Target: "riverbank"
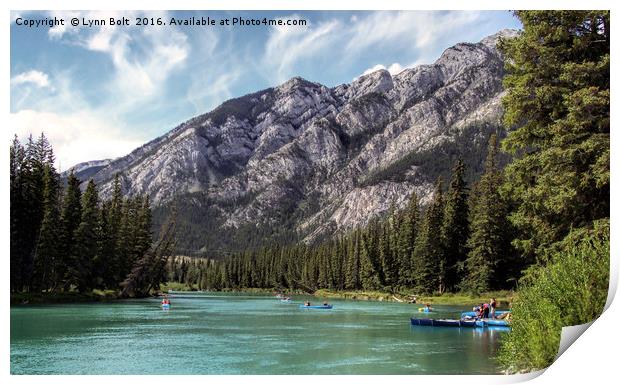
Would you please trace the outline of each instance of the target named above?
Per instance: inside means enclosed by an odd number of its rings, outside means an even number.
[[[337,291],[324,289],[320,289],[315,292],[312,295],[319,298],[335,298],[364,301],[395,302],[409,302],[411,298],[416,297],[416,303],[422,304],[426,303],[448,305],[470,306],[470,305],[489,302],[490,298],[496,298],[500,306],[509,306],[515,293],[507,290],[489,292],[478,295],[474,295],[466,293],[446,293],[442,295],[427,296],[421,295],[416,295],[411,292],[399,292],[393,293],[378,291]],[[174,282],[169,282],[161,286],[161,292],[176,291],[199,291],[196,287],[184,283]],[[272,294],[278,290],[271,288],[244,288],[240,289],[224,289],[218,291],[225,292],[263,294]],[[292,291],[287,289],[284,293],[291,295],[311,295],[301,290]]]
[[[16,305],[43,304],[70,303],[97,302],[112,301],[120,298],[119,292],[112,290],[94,290],[90,293],[68,292],[36,293],[11,293],[10,298],[10,305]]]
[[[495,298],[500,306],[509,306],[515,293],[511,291],[499,291],[483,293],[479,295],[473,295],[465,293],[446,293],[442,295],[429,296],[417,295],[410,293],[392,293],[377,291],[334,291],[322,289],[314,293],[315,296],[325,298],[338,298],[354,300],[401,302],[407,302],[415,295],[417,304],[422,304],[426,303],[448,305],[470,305],[482,303],[488,303],[491,298]]]

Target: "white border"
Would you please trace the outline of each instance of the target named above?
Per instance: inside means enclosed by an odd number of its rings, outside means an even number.
[[[30,383],[69,384],[86,382],[96,384],[147,382],[164,383],[170,382],[226,384],[241,382],[245,383],[288,384],[292,381],[298,384],[313,384],[318,381],[331,383],[342,382],[374,385],[377,381],[404,384],[420,381],[451,385],[462,382],[475,383],[511,383],[530,379],[535,384],[608,382],[616,374],[618,366],[618,356],[614,354],[619,341],[620,310],[612,301],[618,283],[618,227],[612,220],[612,269],[610,293],[606,312],[541,376],[533,379],[537,374],[514,376],[340,376],[323,377],[309,376],[229,376],[91,376],[86,377],[66,376],[9,376],[10,352],[9,304],[7,298],[2,316],[1,337],[2,360],[0,364],[4,383]],[[567,0],[561,1],[540,0],[506,1],[475,0],[466,2],[455,0],[415,1],[393,0],[369,1],[325,0],[303,1],[268,0],[260,1],[237,0],[201,1],[192,0],[158,1],[136,0],[129,2],[125,0],[87,1],[70,0],[51,2],[42,0],[26,1],[4,0],[5,17],[9,17],[9,10],[40,9],[87,9],[110,10],[156,9],[187,10],[200,9],[223,10],[236,9],[259,10],[281,9],[286,10],[360,10],[371,9],[418,10],[441,9],[499,10],[512,9],[612,9],[612,26],[616,21],[615,13],[618,8],[617,2],[596,0],[584,1]],[[9,294],[9,236],[8,145],[12,132],[10,127],[3,127],[5,144],[0,147],[4,160],[1,165],[3,223],[0,232],[3,251],[2,256],[4,276],[3,285],[5,296]],[[5,22],[2,43],[3,60],[0,65],[4,74],[1,78],[4,122],[8,121],[9,110],[10,38],[10,24]],[[612,174],[616,175],[618,168],[618,141],[612,129]],[[617,218],[618,206],[612,198],[611,205],[612,217]],[[617,40],[612,38],[612,52],[619,52]],[[612,75],[612,89],[617,89],[617,77]],[[615,178],[612,178],[611,192],[617,191]],[[612,73],[617,62],[612,58]]]

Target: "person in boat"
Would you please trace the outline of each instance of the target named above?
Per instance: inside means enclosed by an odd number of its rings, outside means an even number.
[[[489,314],[490,308],[489,310],[489,305],[485,303],[483,306],[483,317],[481,318],[489,318]]]
[[[329,302],[325,302],[324,301],[323,306],[329,306],[328,303]]]
[[[430,312],[432,310],[431,307],[430,303],[426,303],[425,306],[425,311]]]
[[[169,300],[167,295],[164,294],[164,298],[162,299],[162,303],[160,304],[165,305],[170,305],[170,300]]]
[[[310,302],[309,301],[305,301],[304,304],[304,306],[311,306]]]
[[[477,305],[476,318],[479,319],[483,318],[484,314],[484,304],[480,304],[478,307]]]
[[[490,305],[490,318],[495,319],[495,313],[497,305],[496,299],[495,298],[491,298]]]

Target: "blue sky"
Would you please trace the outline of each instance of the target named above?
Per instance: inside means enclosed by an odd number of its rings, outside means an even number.
[[[520,28],[519,22],[507,11],[363,12],[305,11],[223,11],[141,12],[137,11],[99,12],[54,11],[50,12],[11,12],[11,128],[21,137],[44,131],[54,145],[61,168],[65,169],[78,162],[124,155],[136,147],[166,132],[187,119],[210,110],[225,100],[279,84],[296,75],[331,87],[349,81],[362,74],[382,67],[395,74],[404,68],[432,62],[448,47],[459,42],[475,42],[504,28]],[[236,17],[260,19],[306,19],[308,26],[225,26],[71,27],[68,22],[71,17],[106,19],[125,16],[134,22],[136,17],[161,17],[165,23],[172,17],[210,17],[218,20]],[[65,18],[66,27],[27,28],[15,25],[15,18],[36,19],[55,16]]]

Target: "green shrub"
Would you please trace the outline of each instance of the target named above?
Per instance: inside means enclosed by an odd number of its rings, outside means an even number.
[[[558,351],[562,327],[590,322],[600,315],[606,302],[609,280],[609,219],[595,221],[591,228],[574,229],[565,239],[549,249],[546,256],[547,264],[530,268],[520,282],[521,286],[512,306],[513,314],[512,331],[503,338],[498,359],[504,370],[510,373],[543,369],[552,363]]]

